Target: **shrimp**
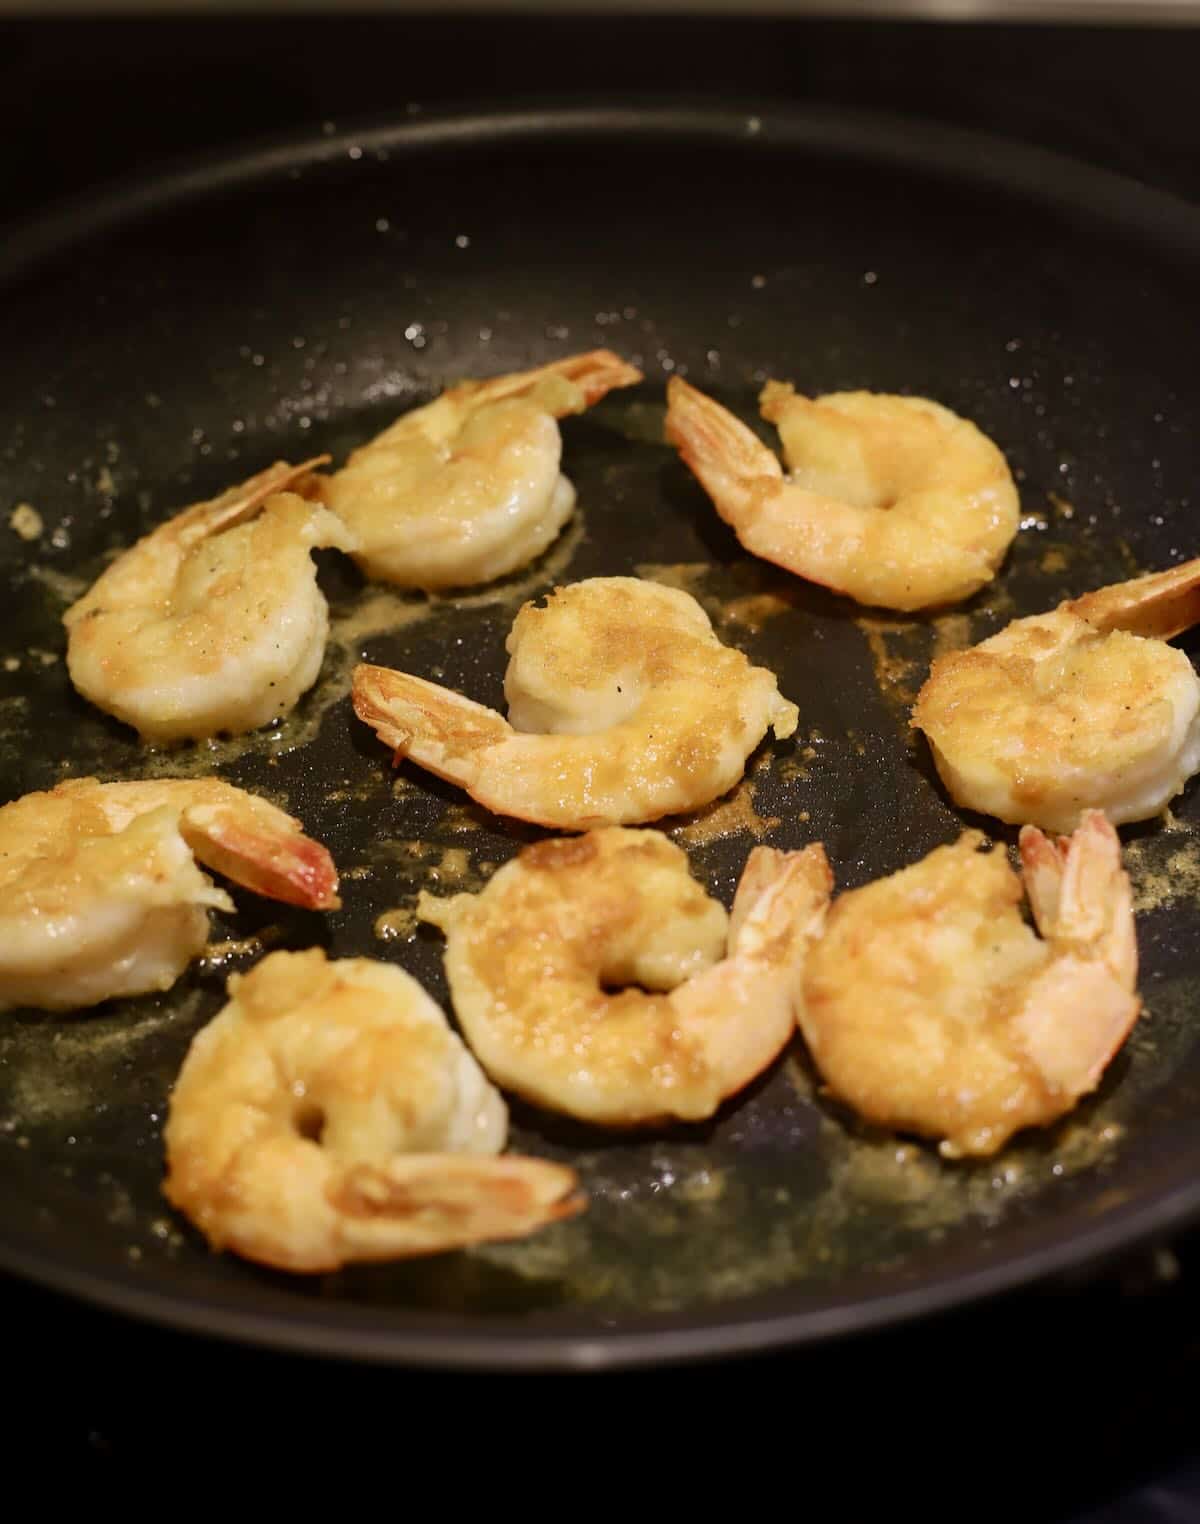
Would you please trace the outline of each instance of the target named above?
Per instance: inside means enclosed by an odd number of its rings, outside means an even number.
[[[1158,813],[1200,767],[1200,683],[1186,654],[1165,642],[1200,620],[1200,557],[1170,569],[1088,593],[1045,614],[1019,619],[976,647],[937,659],[913,709],[912,725],[926,734],[939,775],[956,803],[1014,824],[1031,823],[1053,831],[1070,832],[1087,809],[1101,808],[1115,824],[1144,819]]]
[[[320,483],[324,501],[345,520],[360,543],[356,561],[367,576],[405,587],[429,590],[478,585],[507,575],[539,556],[557,536],[574,508],[575,490],[560,470],[562,441],[556,420],[594,405],[611,390],[641,382],[642,374],[608,350],[596,350],[529,371],[455,385],[430,404],[404,414],[379,436],[353,453],[343,468]]]
[[[337,872],[326,849],[303,834],[300,823],[264,800],[217,779],[103,783],[92,777],[62,782],[51,791],[30,793],[0,808],[0,1008],[27,1005],[58,1011],[85,1008],[110,998],[168,989],[207,942],[209,906],[232,912],[233,901],[197,867],[196,860],[261,896],[312,909],[338,909]]]
[[[775,676],[719,641],[705,612],[688,593],[633,578],[594,578],[555,590],[542,609],[529,601],[519,611],[506,643],[510,658],[504,684],[510,718],[421,678],[364,663],[353,674],[355,712],[401,757],[457,784],[491,811],[564,830],[643,822],[703,806],[732,787],[742,775],[746,759],[771,727],[781,739],[795,732],[799,711],[779,694]]]
[[[1001,849],[982,854],[983,835],[972,830],[908,868],[835,900],[823,936],[809,952],[797,1017],[812,1057],[833,1095],[878,1125],[940,1139],[944,1157],[990,1156],[1020,1129],[1051,1124],[1094,1088],[1138,1018],[1137,955],[1130,887],[1115,830],[1100,811],[1088,811],[1070,840],[1051,841],[1032,826],[1019,835],[1024,882],[1041,940],[1020,916],[1022,886]]]
[[[786,478],[776,457],[746,425],[677,376],[668,383],[667,434],[747,551],[866,605],[909,611],[963,600],[992,579],[1018,529],[1018,495],[1002,452],[972,423],[926,399],[861,392],[834,393],[811,400],[794,394],[792,386],[770,381],[759,397],[763,416],[778,425],[789,472]]]
[[[489,1240],[518,1238],[583,1209],[572,1169],[524,1156],[497,1158],[507,1139],[507,1108],[437,1006],[401,968],[363,958],[330,961],[316,949],[268,954],[247,976],[231,975],[226,1006],[193,1040],[173,1089],[164,1136],[167,1166],[164,1193],[173,1206],[194,1222],[215,1249],[227,1249],[262,1264],[294,1272],[332,1271],[351,1261],[375,1261],[436,1253]]]
[[[793,1035],[795,998],[807,948],[823,922],[831,880],[822,848],[787,853],[759,846],[750,854],[730,915],[691,878],[684,851],[656,831],[607,828],[574,838],[550,839],[527,848],[498,871],[480,894],[436,899],[423,891],[416,912],[447,934],[446,970],[457,1018],[474,1052],[493,1079],[540,1106],[600,1125],[630,1128],[671,1118],[705,1119],[770,1065]]]
[[[330,457],[318,457],[295,467],[281,461],[213,500],[194,505],[159,526],[118,557],[62,618],[68,632],[67,663],[73,684],[86,699],[136,729],[145,742],[169,742],[251,731],[285,715],[317,678],[325,648],[329,616],[309,552],[320,547],[353,548],[348,529],[326,509],[285,488],[310,489],[312,468]]]

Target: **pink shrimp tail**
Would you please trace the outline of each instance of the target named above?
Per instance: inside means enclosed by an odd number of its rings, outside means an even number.
[[[747,516],[762,486],[777,487],[784,476],[779,462],[750,429],[713,400],[676,375],[667,384],[668,407],[665,425],[666,438],[677,448],[682,459],[705,488],[719,514],[735,527]]]
[[[340,909],[337,869],[326,847],[306,836],[295,822],[279,829],[247,817],[245,811],[232,806],[202,805],[184,812],[180,826],[186,841],[201,862],[256,893],[281,902],[316,910]]]
[[[1121,862],[1120,839],[1102,811],[1088,810],[1072,837],[1053,842],[1035,827],[1025,826],[1020,833],[1020,848],[1026,888],[1040,933],[1053,944],[1054,958],[1035,981],[1017,1023],[1024,1048],[1050,1090],[1076,1097],[1092,1091],[1133,1027],[1142,1006],[1135,990],[1138,960],[1129,881]]]

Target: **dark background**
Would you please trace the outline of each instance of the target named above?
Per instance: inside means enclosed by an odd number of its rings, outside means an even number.
[[[179,1480],[265,1461],[265,1477],[323,1475],[341,1483],[349,1506],[443,1509],[473,1481],[495,1499],[562,1510],[609,1482],[630,1511],[689,1483],[737,1488],[737,1507],[760,1507],[764,1493],[809,1516],[1103,1521],[1200,1520],[1199,1323],[1200,1234],[1094,1272],[907,1329],[802,1353],[702,1367],[585,1378],[456,1375],[341,1367],[223,1346],[125,1322],[4,1278],[0,1453],[7,1477],[58,1481],[46,1462],[136,1474],[165,1463]],[[899,112],[1036,142],[1200,201],[1200,29],[1018,27],[940,22],[434,15],[286,19],[207,16],[166,20],[11,19],[0,24],[0,98],[6,104],[2,215],[15,221],[114,177],[137,176],[172,158],[220,150],[248,137],[465,103],[676,96],[824,102]]]

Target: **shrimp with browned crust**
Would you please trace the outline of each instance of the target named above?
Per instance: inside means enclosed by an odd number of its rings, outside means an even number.
[[[701,807],[732,788],[769,728],[780,738],[794,733],[799,711],[779,693],[775,675],[719,641],[703,608],[687,593],[633,577],[592,578],[554,591],[543,606],[530,602],[520,610],[508,638],[507,719],[458,693],[407,673],[364,663],[353,672],[354,710],[395,753],[466,789],[475,800],[493,812],[556,828],[580,830],[602,825],[642,823]]]
[[[1158,813],[1200,767],[1200,683],[1187,654],[1166,642],[1200,620],[1200,557],[1161,572],[1106,587],[1065,602],[1049,613],[1018,619],[974,648],[938,658],[917,699],[911,723],[926,734],[941,779],[957,804],[1014,823],[1071,831],[1088,809],[1101,808],[1114,824],[1145,819]]]
[[[548,1161],[500,1154],[507,1138],[507,1108],[439,1009],[411,976],[395,966],[361,958],[328,961],[322,950],[270,953],[249,974],[229,978],[227,1005],[194,1039],[173,1089],[164,1134],[167,1163],[165,1196],[197,1225],[215,1249],[227,1249],[260,1263],[295,1272],[326,1272],[355,1261],[376,1261],[437,1253],[485,1241],[517,1238],[583,1209],[575,1171]]]
[[[92,703],[136,729],[145,742],[169,742],[248,732],[284,717],[316,680],[325,653],[329,609],[317,583],[312,551],[327,546],[349,551],[354,543],[348,529],[324,507],[299,495],[312,489],[312,468],[329,458],[319,457],[295,467],[282,461],[211,501],[195,504],[162,524],[120,555],[66,613],[68,671],[75,686]]]
[[[1003,453],[972,423],[929,399],[858,391],[805,398],[784,383],[768,382],[760,397],[762,415],[778,426],[788,470],[746,425],[680,377],[668,383],[667,434],[747,551],[866,605],[908,611],[960,601],[991,581],[1018,529],[1019,498]]]
[[[530,846],[499,870],[480,894],[440,899],[422,893],[417,913],[447,934],[446,971],[458,1020],[480,1063],[497,1082],[543,1107],[606,1126],[638,1126],[668,1119],[703,1120],[769,1066],[794,1034],[794,1004],[809,945],[823,923],[830,885],[829,866],[819,845],[795,853],[755,847],[740,881],[731,915],[692,878],[684,851],[656,831],[610,828]]]
[[[102,783],[95,779],[76,779],[48,791],[28,794],[0,808],[0,1007],[27,1005],[60,1011],[91,1006],[108,998],[168,989],[207,942],[210,908],[234,909],[230,896],[199,869],[198,862],[260,895],[312,909],[337,909],[337,872],[326,848],[304,834],[299,822],[265,800],[218,779]]]
[[[575,490],[561,470],[562,441],[557,420],[592,407],[611,390],[636,384],[643,375],[609,350],[596,350],[559,360],[533,370],[455,384],[430,403],[407,412],[381,434],[352,453],[346,465],[320,483],[324,499],[349,526],[359,546],[355,556],[365,575],[405,587],[430,590],[477,585],[505,576],[537,558],[558,535],[575,505]]]
[[[797,1017],[814,1062],[833,1094],[876,1125],[939,1139],[945,1156],[991,1155],[1019,1130],[1055,1122],[1096,1086],[1138,1018],[1137,955],[1131,892],[1115,830],[1100,812],[1087,812],[1071,839],[1053,842],[1032,826],[1020,832],[1023,880],[1039,935],[1021,917],[1022,884],[1000,849],[982,853],[983,836],[971,830],[912,866],[835,899],[821,939],[809,950]]]

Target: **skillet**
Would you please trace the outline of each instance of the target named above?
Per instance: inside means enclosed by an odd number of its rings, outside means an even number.
[[[514,1106],[512,1147],[574,1162],[592,1199],[588,1213],[520,1245],[294,1280],[207,1251],[160,1199],[161,1125],[170,1084],[192,1035],[219,1006],[225,977],[271,945],[396,958],[445,1003],[440,941],[410,924],[417,889],[473,887],[537,832],[466,808],[455,790],[407,767],[393,777],[384,749],[350,715],[347,675],[360,656],[420,672],[499,705],[504,635],[519,604],[564,580],[622,572],[664,578],[700,596],[723,637],[775,671],[802,713],[797,742],[766,744],[752,760],[747,789],[701,818],[669,823],[701,879],[727,902],[750,846],[825,841],[841,889],[895,870],[956,835],[962,824],[907,727],[907,708],[936,649],[985,636],[1014,616],[1195,552],[1192,426],[1199,388],[1190,354],[1200,213],[1184,203],[1038,151],[910,122],[812,110],[658,107],[445,114],[286,141],[132,182],[9,236],[0,263],[7,364],[0,380],[0,786],[6,799],[69,775],[216,772],[287,804],[347,869],[343,911],[324,919],[239,896],[236,915],[214,918],[213,951],[169,992],[74,1017],[9,1012],[0,1031],[0,1265],[147,1319],[282,1347],[383,1361],[532,1367],[617,1365],[752,1350],[878,1327],[1094,1261],[1193,1218],[1200,1204],[1200,1048],[1190,1031],[1200,978],[1200,850],[1194,788],[1162,820],[1124,831],[1137,890],[1145,1017],[1095,1098],[1058,1126],[971,1166],[860,1128],[820,1096],[800,1046],[707,1126],[612,1138]],[[72,693],[61,659],[60,611],[115,550],[168,514],[279,458],[345,452],[450,379],[524,367],[599,344],[613,347],[647,371],[647,383],[564,425],[565,463],[581,505],[562,539],[530,571],[464,599],[382,597],[334,555],[321,560],[335,625],[321,681],[285,724],[256,738],[154,755]],[[815,391],[861,386],[929,395],[975,420],[1006,452],[1021,488],[1024,526],[997,582],[947,619],[878,617],[747,557],[661,439],[663,383],[677,369],[748,418],[767,374]],[[33,503],[45,527],[31,544],[6,527],[10,508]]]

